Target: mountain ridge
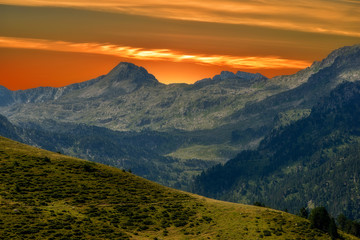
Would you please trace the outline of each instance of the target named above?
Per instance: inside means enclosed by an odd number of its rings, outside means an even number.
[[[51,87],[41,87],[23,90],[12,91],[3,86],[0,87],[0,98],[11,92],[17,93],[15,98],[17,103],[23,99],[24,102],[33,102],[33,100],[26,98],[27,92],[31,93],[35,93],[37,88],[38,94],[41,94],[47,90],[59,90],[54,96],[52,100],[56,100],[58,97],[63,95],[62,91],[66,92],[68,91],[80,89],[91,85],[105,78],[109,81],[123,81],[129,78],[137,84],[163,85],[151,74],[149,74],[145,68],[137,66],[135,64],[127,62],[121,62],[113,68],[108,74],[100,76],[94,79],[57,88]],[[325,58],[321,61],[316,61],[309,67],[300,71],[293,75],[276,76],[270,79],[269,83],[276,82],[281,82],[285,78],[290,78],[292,81],[294,77],[300,78],[296,75],[306,75],[305,79],[319,70],[332,65],[339,56],[348,56],[359,50],[360,52],[360,45],[355,45],[353,46],[346,46],[333,51]],[[208,80],[222,80],[238,78],[245,80],[250,80],[269,79],[259,73],[250,73],[239,71],[235,73],[227,71],[223,71],[219,74],[211,78],[206,78],[189,85],[195,85],[204,81],[208,83]],[[45,101],[49,99],[40,99],[38,100]],[[295,85],[299,85],[298,81]],[[299,82],[303,84],[303,81]],[[176,83],[171,85],[177,85]],[[4,97],[2,103],[4,103]]]
[[[334,50],[325,58],[320,61],[314,61],[311,66],[301,70],[296,73],[292,75],[277,76],[272,78],[270,82],[274,82],[290,89],[300,85],[306,82],[309,77],[320,70],[325,68],[331,66],[336,59],[338,57],[342,55],[346,56],[352,53],[360,51],[360,43],[352,46],[345,46]]]
[[[292,212],[297,211],[293,206],[299,204],[310,208],[314,206],[326,206],[334,216],[343,213],[354,219],[360,219],[359,209],[356,203],[360,200],[360,182],[353,179],[359,179],[359,141],[360,131],[359,127],[360,105],[360,81],[346,82],[338,86],[316,104],[312,109],[310,115],[289,125],[274,130],[268,135],[264,139],[256,150],[240,152],[237,156],[223,165],[216,165],[199,176],[194,184],[195,192],[222,199],[245,202],[261,201],[274,208],[286,208]]]
[[[247,84],[262,80],[267,80],[268,78],[259,73],[254,73],[256,74],[239,71],[235,73],[227,71],[223,71],[218,75],[213,76],[215,77],[210,78],[206,78],[195,82],[193,85],[197,85],[201,84],[203,85],[210,84],[214,84],[219,82],[228,80],[229,81],[241,81],[245,83],[243,84],[249,83]]]

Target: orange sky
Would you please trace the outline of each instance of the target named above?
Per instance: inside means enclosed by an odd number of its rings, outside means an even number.
[[[278,0],[254,0],[250,1],[234,0],[219,1],[215,0],[204,1],[200,0],[176,1],[154,0],[106,0],[102,1],[88,0],[0,0],[0,84],[12,90],[31,88],[41,86],[62,86],[91,79],[108,72],[121,61],[131,62],[144,67],[160,81],[166,83],[182,82],[191,83],[206,77],[211,77],[223,70],[236,71],[259,72],[269,77],[284,74],[290,74],[308,66],[315,60],[321,60],[335,48],[360,43],[360,2],[353,0],[316,0],[311,2],[302,0],[290,3]]]

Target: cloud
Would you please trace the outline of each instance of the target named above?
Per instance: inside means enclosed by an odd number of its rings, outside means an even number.
[[[100,11],[116,12],[160,18],[181,20],[245,25],[256,26],[306,32],[347,36],[360,37],[360,12],[359,1],[351,0],[315,0],[310,2],[303,0],[293,1],[271,0],[266,1],[260,0],[227,0],[223,1],[215,0],[210,0],[206,1],[200,0],[175,1],[161,0],[106,0],[102,1],[94,0],[59,0],[55,1],[45,0],[0,0],[0,3],[20,5],[82,8]]]
[[[169,49],[152,49],[136,48],[129,46],[125,46],[102,43],[80,43],[61,41],[56,41],[41,39],[22,38],[0,37],[0,47],[7,48],[15,48],[32,49],[52,51],[99,54],[115,56],[123,58],[142,60],[162,61],[183,62],[189,62],[198,64],[224,66],[229,66],[234,68],[249,69],[283,69],[287,68],[292,69],[301,69],[310,65],[310,63],[306,61],[290,59],[286,59],[275,56],[266,56],[262,57],[254,56],[241,56],[221,55],[189,54]]]

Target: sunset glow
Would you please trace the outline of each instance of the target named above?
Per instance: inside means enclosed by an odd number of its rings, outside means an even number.
[[[112,45],[95,43],[75,43],[60,41],[53,41],[37,39],[11,38],[0,37],[0,47],[9,48],[19,48],[45,50],[68,52],[88,53],[109,55],[132,59],[158,61],[187,62],[191,62],[201,64],[219,65],[245,69],[270,68],[296,68],[300,69],[308,66],[312,63],[298,60],[281,59],[280,57],[254,57],[242,56],[200,55],[189,55],[167,49],[144,49],[125,46]]]
[[[86,80],[104,74],[121,61],[128,61],[145,67],[161,81],[165,83],[183,82],[192,83],[204,77],[211,77],[222,70],[259,72],[269,77],[281,74],[290,74],[308,66],[314,61],[322,59],[333,50],[342,46],[360,43],[360,1],[348,0],[283,1],[277,0],[227,0],[223,1],[213,0],[206,1],[200,0],[173,1],[157,0],[61,0],[57,1],[43,0],[0,0],[0,46],[3,50],[0,54],[1,71],[0,84],[13,89],[41,86],[57,86]],[[59,55],[55,53],[63,53],[69,66],[59,70],[51,65]],[[21,51],[37,65],[30,70],[22,66]],[[23,68],[28,72],[22,75],[10,69]],[[92,69],[79,67],[90,63]],[[88,62],[86,55],[93,60]],[[75,74],[76,69],[83,71]],[[48,61],[43,61],[46,54]],[[63,80],[57,79],[61,76]]]

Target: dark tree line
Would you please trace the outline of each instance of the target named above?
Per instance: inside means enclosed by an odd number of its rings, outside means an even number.
[[[343,214],[341,214],[337,217],[337,221],[341,230],[347,233],[351,234],[355,236],[360,237],[360,222],[346,218],[347,217]]]
[[[307,209],[304,207],[300,209],[298,214],[299,216],[310,220],[312,228],[316,228],[323,231],[328,233],[334,239],[340,238],[337,230],[338,228],[344,232],[351,234],[357,237],[360,237],[360,224],[358,221],[352,220],[348,218],[343,214],[338,215],[336,220],[330,215],[325,207],[317,207],[311,210],[310,215]]]

